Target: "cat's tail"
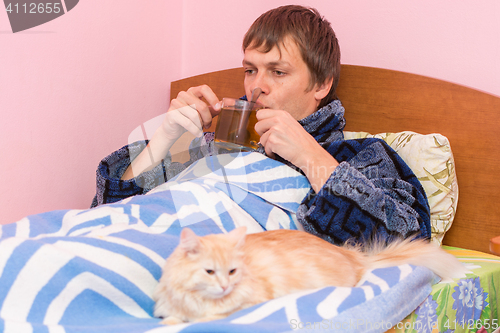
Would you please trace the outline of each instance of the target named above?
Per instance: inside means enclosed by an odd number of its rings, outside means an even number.
[[[409,264],[417,266],[425,266],[443,279],[465,277],[466,268],[457,258],[440,248],[440,247],[425,240],[408,240],[396,241],[389,244],[376,244],[365,251],[367,261],[367,269],[381,268],[405,264]]]

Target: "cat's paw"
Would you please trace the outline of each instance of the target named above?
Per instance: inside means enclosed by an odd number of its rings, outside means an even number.
[[[185,322],[176,317],[172,316],[169,316],[165,318],[160,322],[160,324],[167,325],[175,325],[180,324]]]
[[[225,318],[229,315],[227,314],[213,314],[215,315],[210,315],[196,319],[197,322],[206,322],[221,319]]]

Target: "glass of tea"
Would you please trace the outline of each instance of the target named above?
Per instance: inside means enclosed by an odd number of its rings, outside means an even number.
[[[223,98],[220,112],[218,116],[215,132],[215,146],[219,149],[248,151],[253,150],[259,147],[260,137],[253,127],[257,124],[256,111],[265,107],[257,102],[253,103],[245,100],[230,98]]]

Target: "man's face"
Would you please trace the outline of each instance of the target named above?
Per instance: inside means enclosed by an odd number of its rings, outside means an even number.
[[[300,52],[296,44],[291,39],[287,38],[281,48],[281,54],[276,46],[268,52],[264,53],[254,48],[247,48],[244,53],[243,66],[245,70],[245,78],[244,83],[246,96],[250,99],[253,89],[260,86],[262,93],[258,101],[266,107],[271,109],[284,110],[288,112],[297,120],[301,119],[311,114],[316,111],[321,99],[316,92],[317,85],[309,90],[310,74],[306,64],[301,57]]]

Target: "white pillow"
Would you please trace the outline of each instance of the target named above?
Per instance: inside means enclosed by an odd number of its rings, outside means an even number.
[[[456,177],[454,159],[448,139],[444,136],[440,134],[431,134],[425,135],[407,131],[395,133],[382,133],[373,135],[365,132],[346,132],[344,134],[345,140],[372,137],[382,139],[391,146],[413,171],[421,183],[429,201],[431,216],[432,241],[440,245],[441,244],[445,234],[450,228],[453,222],[458,202],[458,186]]]

